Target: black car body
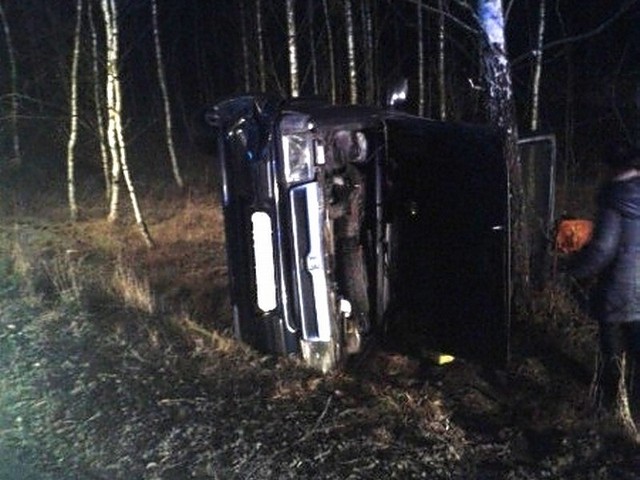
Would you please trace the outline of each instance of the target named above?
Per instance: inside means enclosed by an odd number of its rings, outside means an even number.
[[[499,136],[487,127],[437,122],[391,109],[357,106],[336,106],[315,100],[284,100],[268,96],[245,95],[220,102],[207,114],[218,133],[218,154],[222,165],[223,201],[231,296],[235,334],[245,342],[265,352],[300,355],[308,365],[326,372],[341,364],[348,354],[357,353],[368,334],[401,328],[423,332],[444,340],[443,348],[453,350],[464,343],[472,354],[487,357],[504,357],[507,344],[509,308],[509,237],[508,179]]]

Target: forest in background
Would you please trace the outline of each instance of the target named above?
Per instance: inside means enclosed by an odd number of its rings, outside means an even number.
[[[114,3],[119,40],[118,72],[122,86],[122,108],[127,144],[162,142],[166,109],[158,75],[158,63],[163,67],[173,135],[181,148],[190,149],[198,132],[193,123],[199,111],[222,97],[247,91],[271,91],[284,95],[320,95],[339,103],[383,103],[386,88],[401,76],[409,79],[409,111],[431,117],[481,123],[487,120],[478,13],[481,3],[461,0],[258,0],[194,2],[119,0]],[[639,130],[637,108],[640,39],[637,1],[622,0],[611,2],[561,0],[513,0],[504,2],[507,57],[510,61],[517,118],[522,135],[531,130],[533,114],[537,115],[534,128],[558,135],[561,162],[568,176],[579,165],[592,166],[606,140],[614,137],[634,138]],[[96,124],[94,85],[100,85],[98,102],[104,102],[108,63],[102,2],[87,2],[81,12],[81,25],[77,21],[78,7],[86,2],[3,1],[4,33],[0,57],[5,73],[0,78],[3,165],[12,157],[13,129],[18,128],[26,164],[63,163],[70,130],[72,71],[77,70],[78,162],[99,167],[100,126]],[[74,37],[78,26],[79,44],[78,66],[74,67]],[[161,62],[157,63],[156,37],[161,47]],[[157,6],[155,37],[152,4]],[[290,52],[295,47],[295,72]],[[533,101],[535,91],[539,91],[539,101]],[[189,153],[180,162],[189,163]]]
[[[518,0],[270,0],[155,1],[151,0],[0,0],[0,65],[0,213],[0,477],[12,480],[284,478],[582,479],[637,479],[640,463],[637,451],[612,425],[593,417],[589,398],[595,341],[595,327],[567,292],[556,285],[533,296],[530,316],[514,326],[513,364],[497,375],[459,357],[449,366],[433,365],[420,353],[380,346],[336,374],[321,376],[290,360],[258,354],[232,338],[216,165],[196,120],[201,110],[227,95],[263,90],[306,96],[317,94],[340,103],[384,103],[385,88],[401,76],[409,79],[410,99],[405,109],[434,118],[477,123],[490,122],[479,16],[482,4],[504,6],[506,42],[518,130],[523,136],[531,129],[558,135],[559,184],[571,213],[588,212],[593,179],[582,185],[610,138],[633,140],[640,125],[637,115],[639,68],[638,1]],[[123,167],[128,169],[154,248],[144,244],[128,216],[137,208],[121,200],[122,214],[110,216],[114,184],[122,185]],[[73,177],[77,212],[70,208],[69,177]],[[540,72],[539,109],[535,109],[536,72]],[[540,43],[540,7],[544,5],[544,32]]]

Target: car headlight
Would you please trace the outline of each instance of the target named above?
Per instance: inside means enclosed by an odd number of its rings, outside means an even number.
[[[284,161],[284,172],[286,181],[292,183],[311,180],[314,176],[312,155],[312,141],[308,134],[292,134],[282,136],[282,141]]]
[[[274,310],[277,306],[276,287],[275,266],[273,246],[273,227],[271,219],[266,212],[256,211],[251,216],[256,282],[256,291],[258,307],[264,312],[268,312]]]

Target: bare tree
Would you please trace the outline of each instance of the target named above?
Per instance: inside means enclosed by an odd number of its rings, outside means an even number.
[[[438,81],[439,103],[439,118],[443,121],[447,119],[446,77],[446,50],[446,29],[445,4],[446,0],[438,0],[438,7],[440,12],[438,16]]]
[[[292,97],[298,97],[300,93],[299,88],[299,80],[297,56],[296,32],[295,9],[295,0],[286,0],[287,29],[288,37],[289,66],[290,72],[290,92]]]
[[[18,77],[16,60],[9,23],[4,10],[2,2],[0,0],[0,19],[4,33],[10,67],[11,87],[11,118],[13,141],[13,151],[14,161],[16,165],[21,165],[22,159],[19,133],[18,128],[18,113],[19,107],[18,100],[17,77]]]
[[[569,35],[544,44],[541,50],[546,50],[567,44],[583,41],[600,34],[614,25],[621,18],[631,10],[638,5],[638,0],[626,0],[623,4],[619,6],[617,10],[611,14],[611,16],[605,19],[594,28],[584,32],[573,35]],[[525,53],[512,60],[512,64],[516,65],[522,61],[536,55],[536,50]]]
[[[638,147],[640,147],[640,82],[637,82],[636,85],[634,102],[636,111],[636,115],[635,122],[633,126],[633,134],[634,144]]]
[[[71,88],[70,89],[70,117],[69,134],[67,148],[67,184],[68,200],[71,220],[75,222],[77,220],[78,210],[75,192],[75,170],[74,166],[75,162],[74,151],[77,139],[78,123],[78,67],[80,52],[80,41],[83,11],[83,4],[82,0],[76,0],[76,21],[74,37],[74,46],[72,56],[72,65],[70,75]]]
[[[183,189],[184,183],[180,171],[176,154],[173,140],[171,111],[161,46],[159,30],[157,0],[151,0],[152,20],[156,61],[158,80],[160,85],[163,103],[165,122],[166,141],[171,163],[173,175],[177,185]]]
[[[374,34],[372,6],[370,0],[363,0],[362,5],[361,4],[364,43],[365,69],[365,87],[366,102],[370,104],[374,103],[376,95],[376,83],[374,63]]]
[[[117,21],[117,8],[115,0],[101,0],[101,4],[104,18],[105,26],[107,68],[106,83],[106,94],[108,117],[108,125],[107,129],[109,147],[112,160],[112,196],[108,220],[113,223],[118,216],[119,184],[121,177],[124,178],[129,194],[136,222],[145,242],[150,247],[154,245],[142,216],[126,159],[126,146],[123,135],[122,120],[122,100],[119,70],[119,50],[118,46],[119,36]]]
[[[487,103],[490,120],[505,131],[511,140],[517,141],[517,125],[515,119],[515,110],[510,65],[507,55],[506,44],[504,33],[504,19],[502,11],[502,0],[478,0],[478,16],[482,33],[483,46],[483,61],[486,87],[488,96]],[[508,161],[512,164],[517,163],[516,149],[509,152]]]
[[[325,19],[325,24],[327,36],[328,59],[329,65],[331,96],[332,103],[335,103],[337,98],[336,75],[335,68],[335,56],[333,42],[333,33],[329,13],[327,0],[322,0]]]
[[[107,137],[111,160],[111,194],[108,218],[110,222],[115,221],[118,215],[118,211],[120,195],[121,167],[122,168],[121,158],[125,153],[124,146],[119,143],[119,139],[122,135],[117,132],[120,121],[120,99],[118,93],[119,78],[117,34],[114,27],[115,15],[112,9],[111,0],[101,0],[101,3],[105,26],[106,62],[106,106],[108,114],[107,119]]]
[[[418,49],[418,87],[419,91],[418,106],[418,114],[423,117],[425,113],[425,100],[426,92],[425,81],[424,42],[424,30],[423,19],[424,17],[422,0],[417,0],[417,9]]]
[[[260,90],[264,92],[266,89],[266,71],[264,47],[263,29],[262,10],[262,0],[256,0],[256,27],[257,31],[256,33],[258,45],[258,65],[260,86]]]
[[[354,26],[351,0],[344,0],[344,5],[345,19],[348,61],[349,95],[351,104],[356,104],[358,100],[357,68],[356,63],[355,40]]]
[[[96,121],[96,125],[105,185],[105,195],[108,202],[111,197],[111,184],[109,171],[110,164],[104,120],[104,112],[103,99],[101,94],[100,87],[103,84],[101,79],[98,58],[98,41],[92,4],[91,0],[88,3],[88,16],[91,39],[92,61],[93,87],[93,93]]]
[[[245,4],[245,0],[239,0],[238,3],[240,12],[239,13],[240,17],[242,53],[243,63],[243,69],[244,89],[246,93],[251,90],[251,83],[249,63],[249,48],[248,43],[246,19]],[[155,0],[151,0],[153,1],[155,4]]]
[[[521,165],[517,145],[518,136],[510,66],[507,56],[502,0],[477,0],[477,15],[482,33],[483,61],[488,110],[490,121],[502,131],[504,136],[503,149],[507,165],[508,184],[510,199],[509,229],[512,242],[512,247],[509,252],[508,266],[513,274],[513,291],[509,292],[511,298],[509,304],[520,308],[521,313],[527,311],[530,295],[529,267],[530,249],[528,232],[526,226],[526,217]],[[510,315],[507,315],[505,333],[510,331]],[[505,342],[507,346],[506,357],[509,357],[508,337]]]
[[[540,89],[541,77],[542,71],[543,51],[545,27],[546,23],[545,18],[546,0],[540,0],[539,15],[539,25],[537,39],[537,43],[535,51],[535,64],[532,88],[531,109],[531,121],[530,128],[532,132],[538,131],[539,121],[539,111]]]
[[[318,77],[317,59],[316,48],[316,39],[314,23],[315,13],[315,0],[307,0],[307,13],[310,31],[309,35],[310,41],[310,50],[311,64],[313,87],[313,91],[316,96],[319,92]]]

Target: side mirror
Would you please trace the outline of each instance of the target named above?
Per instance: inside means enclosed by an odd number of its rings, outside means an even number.
[[[407,78],[403,78],[393,84],[387,91],[386,102],[386,106],[390,108],[394,108],[399,107],[407,100],[408,92],[408,82]]]

